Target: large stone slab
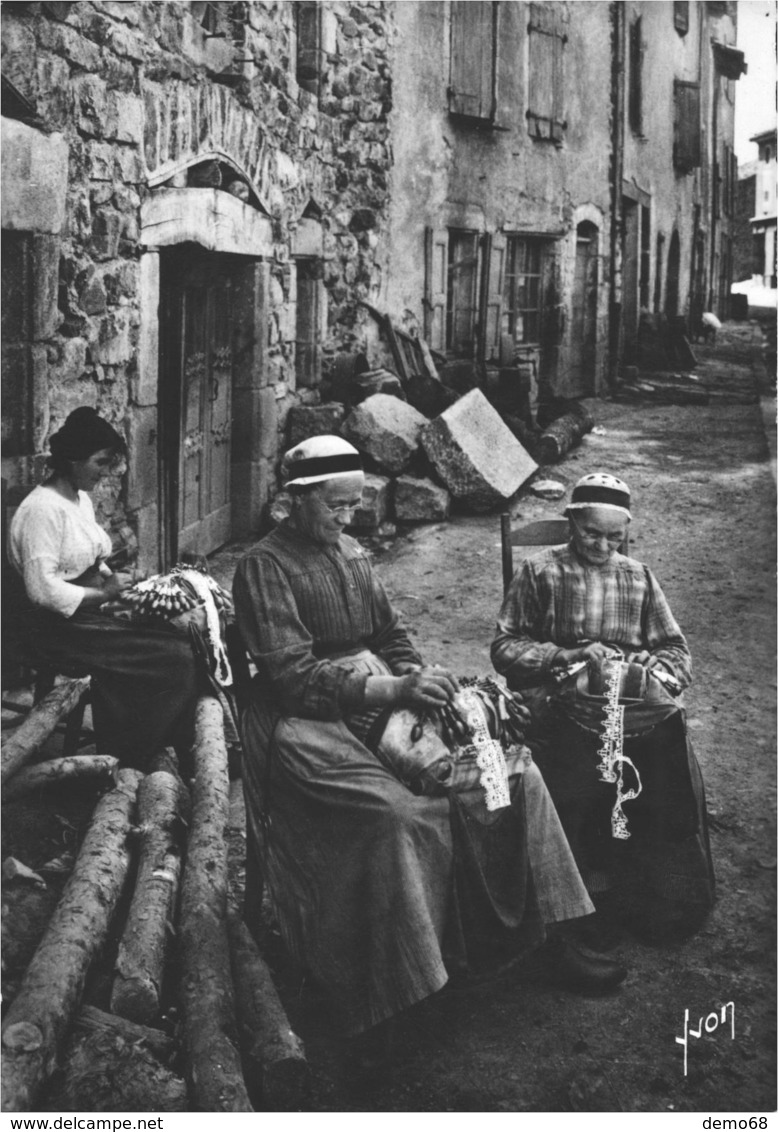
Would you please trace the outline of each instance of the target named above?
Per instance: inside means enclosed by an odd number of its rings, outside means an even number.
[[[474,389],[423,429],[421,436],[422,447],[442,481],[455,497],[476,511],[487,511],[510,498],[533,473],[538,466],[514,436],[480,390]]]
[[[370,456],[381,471],[391,475],[397,475],[403,472],[419,447],[421,430],[428,422],[424,416],[405,402],[391,395],[379,393],[368,398],[352,410],[341,427],[341,435],[366,455]]]
[[[345,414],[345,409],[343,404],[339,402],[331,402],[318,405],[302,405],[294,406],[290,409],[287,420],[289,433],[289,446],[291,447],[313,436],[337,434]]]
[[[364,532],[374,532],[378,530],[388,514],[390,500],[391,478],[369,474],[365,478],[365,483],[360,506],[353,515],[349,530]]]
[[[405,475],[395,479],[395,517],[401,521],[439,522],[448,519],[450,507],[450,494],[446,489],[426,478],[417,478]]]

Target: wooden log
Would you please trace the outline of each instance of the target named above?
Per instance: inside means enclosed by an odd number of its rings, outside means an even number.
[[[227,879],[227,850],[226,835],[229,813],[229,781],[222,706],[215,697],[203,696],[198,701],[195,719],[193,814],[183,878],[179,927],[181,954],[181,996],[186,1062],[199,1109],[209,1112],[252,1111],[242,1074],[226,924]]]
[[[110,1024],[76,1024],[67,1046],[63,1069],[65,1102],[69,1111],[110,1112],[187,1112],[189,1107],[186,1083],[170,1066],[173,1043],[167,1035],[158,1034],[168,1046],[163,1046],[157,1038],[147,1041],[146,1034],[155,1034],[152,1030],[125,1022],[129,1030]],[[166,1051],[161,1054],[156,1051],[161,1047]],[[103,1015],[103,1019],[111,1019],[112,1015]]]
[[[92,1006],[84,1005],[74,1020],[74,1029],[86,1033],[108,1032],[117,1034],[130,1044],[142,1044],[160,1060],[164,1062],[172,1060],[178,1050],[173,1038],[161,1030],[136,1023],[117,1015],[108,1013]]]
[[[594,427],[594,419],[585,407],[581,406],[550,423],[537,441],[536,456],[541,464],[554,463],[564,455],[588,432]]]
[[[245,1059],[252,1072],[246,1079],[258,1084],[258,1094],[251,1099],[269,1111],[282,1111],[299,1108],[306,1096],[308,1085],[308,1067],[302,1042],[292,1030],[268,969],[249,930],[235,909],[230,909],[227,922],[234,983],[239,990],[237,997],[238,1016]]]
[[[89,686],[89,678],[66,680],[59,684],[33,707],[25,719],[4,741],[0,758],[0,780],[3,784],[25,763],[31,760],[61,720],[71,712]]]
[[[2,1029],[2,1111],[32,1111],[39,1089],[54,1069],[71,1021],[79,1005],[89,965],[104,940],[112,914],[124,886],[130,862],[129,835],[141,773],[127,768],[118,772],[116,787],[99,801],[71,875],[42,940],[24,976],[19,992],[8,1010]]]
[[[145,776],[138,789],[138,812],[140,836],[140,856],[133,897],[118,951],[111,997],[111,1011],[135,1022],[149,1024],[158,1016],[165,964],[179,883],[184,826],[179,813],[179,781],[167,771],[157,771]]]
[[[114,780],[119,766],[119,759],[108,755],[80,755],[50,760],[23,768],[14,774],[3,790],[3,802],[17,798],[36,789],[77,779],[90,778],[96,783]]]

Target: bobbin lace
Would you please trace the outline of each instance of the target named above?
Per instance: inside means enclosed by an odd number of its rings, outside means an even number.
[[[508,772],[501,743],[490,737],[487,718],[483,703],[474,688],[463,688],[460,694],[459,703],[471,732],[473,745],[476,755],[476,763],[480,772],[480,785],[484,791],[487,810],[492,811],[510,806],[511,802]]]
[[[636,798],[641,792],[642,786],[639,774],[633,762],[623,754],[624,732],[624,705],[619,703],[621,660],[605,661],[607,686],[605,714],[601,744],[598,754],[600,761],[597,768],[602,781],[616,784],[616,799],[612,810],[611,821],[612,836],[617,839],[626,839],[630,837],[622,803]],[[625,763],[634,771],[637,782],[636,788],[624,791],[623,772]]]

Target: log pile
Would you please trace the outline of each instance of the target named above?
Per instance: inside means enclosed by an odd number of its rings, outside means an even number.
[[[97,803],[70,876],[6,1013],[2,1030],[2,1105],[5,1112],[34,1111],[55,1068],[63,1069],[61,1103],[75,1111],[240,1111],[298,1109],[305,1094],[307,1067],[301,1041],[291,1029],[271,977],[249,932],[228,904],[226,832],[229,814],[229,781],[222,706],[216,698],[203,695],[197,706],[191,794],[178,775],[174,751],[156,759],[148,775],[99,762],[89,770],[41,765],[12,776],[18,798],[64,774],[87,773],[106,790]],[[95,973],[113,965],[108,987]]]

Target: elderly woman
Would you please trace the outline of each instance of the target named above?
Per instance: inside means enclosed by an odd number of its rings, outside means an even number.
[[[107,564],[112,548],[110,536],[98,525],[89,493],[112,471],[125,452],[124,439],[94,409],[84,407],[74,410],[50,440],[52,475],[25,498],[13,517],[9,533],[9,559],[20,580],[12,600],[5,600],[4,637],[26,664],[49,667],[68,676],[90,675],[93,720],[98,750],[118,757],[126,765],[142,767],[165,745],[188,746],[191,736],[197,681],[194,656],[187,638],[174,636],[170,631],[127,624],[106,616],[103,609],[133,583],[129,574],[115,574]]]
[[[467,916],[454,894],[454,851],[448,797],[415,796],[376,757],[361,738],[378,713],[400,707],[438,708],[457,694],[457,679],[443,668],[424,665],[372,571],[368,554],[344,530],[360,503],[364,480],[358,452],[339,437],[319,436],[303,442],[286,454],[282,472],[292,499],[292,513],[239,563],[233,587],[237,624],[258,670],[251,703],[242,716],[249,861],[263,873],[286,947],[327,990],[347,1033],[358,1035],[442,988],[449,976],[448,963]],[[506,866],[520,894],[518,918],[542,937],[542,924],[586,916],[592,911],[537,769],[531,765],[522,776],[514,809],[519,822],[515,859]],[[554,974],[561,983],[578,990],[609,989],[625,978],[623,967],[581,954],[567,940],[553,948]],[[255,921],[260,893],[248,891],[247,920]],[[514,951],[529,933],[515,932]]]
[[[701,774],[687,734],[679,693],[691,683],[691,660],[687,643],[651,570],[619,552],[632,518],[628,485],[612,475],[597,473],[579,479],[567,508],[571,537],[567,545],[550,548],[525,560],[506,593],[491,651],[493,665],[532,707],[534,724],[527,739],[554,801],[583,878],[598,907],[603,925],[625,914],[634,929],[652,937],[697,926],[713,903],[714,887]]]

